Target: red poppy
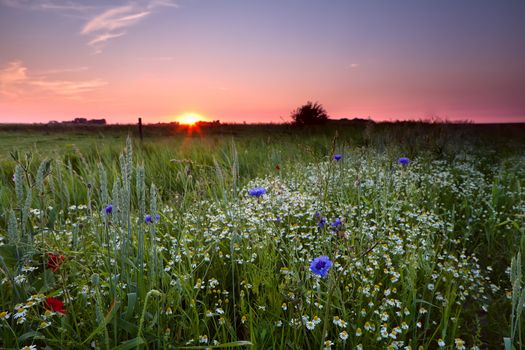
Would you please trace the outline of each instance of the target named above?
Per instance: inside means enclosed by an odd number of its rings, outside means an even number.
[[[278,163],[275,167],[276,171],[280,171],[280,167]]]
[[[56,272],[63,261],[64,261],[65,257],[61,255],[57,255],[53,253],[48,253],[49,258],[47,267],[53,271],[54,272]]]
[[[67,312],[64,308],[64,304],[60,299],[53,297],[47,297],[44,303],[44,306],[47,310],[64,314]]]

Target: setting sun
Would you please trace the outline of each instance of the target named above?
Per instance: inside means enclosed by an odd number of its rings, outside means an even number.
[[[205,118],[200,115],[196,113],[187,113],[180,115],[177,119],[177,120],[180,124],[187,125],[191,126],[200,121],[205,121]]]

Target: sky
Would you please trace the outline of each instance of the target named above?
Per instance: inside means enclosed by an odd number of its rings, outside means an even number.
[[[525,1],[520,0],[135,0],[0,0],[0,123],[22,123],[72,120],[77,117],[104,118],[111,123],[134,123],[140,115],[145,123],[176,121],[182,114],[195,113],[206,119],[227,122],[288,122],[292,111],[308,101],[320,102],[332,118],[371,118],[378,121],[438,118],[442,120],[479,122],[525,122]]]

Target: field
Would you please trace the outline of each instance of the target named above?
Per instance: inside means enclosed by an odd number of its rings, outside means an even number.
[[[282,125],[226,125],[189,131],[168,126],[147,126],[141,142],[134,127],[0,126],[0,348],[124,349],[227,348],[278,349],[525,349],[525,323],[521,314],[525,304],[525,283],[523,276],[525,241],[525,125],[475,125],[410,123],[336,123],[320,130],[295,129]]]

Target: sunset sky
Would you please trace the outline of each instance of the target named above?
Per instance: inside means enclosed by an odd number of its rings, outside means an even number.
[[[443,119],[482,122],[525,122],[525,0],[271,0],[138,0],[134,1],[58,0],[0,0],[0,122],[40,122],[68,120],[78,117],[105,118],[111,123],[135,122],[140,115],[146,123],[175,121],[183,113],[197,113],[211,120],[243,122],[289,122],[291,111],[307,101],[319,101],[333,118],[371,117],[376,120],[421,119],[437,116]]]

